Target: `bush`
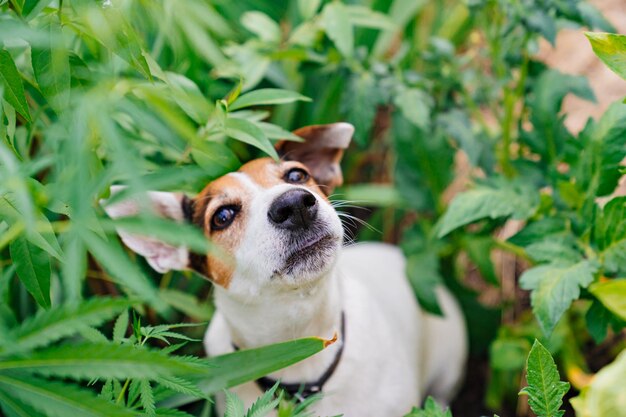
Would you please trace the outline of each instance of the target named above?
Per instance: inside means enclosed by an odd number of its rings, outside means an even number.
[[[151,189],[197,192],[203,185],[262,153],[275,156],[271,141],[294,137],[288,130],[302,125],[347,120],[356,126],[354,147],[343,164],[347,185],[336,194],[343,199],[372,208],[371,216],[352,208],[353,214],[367,219],[373,228],[358,230],[360,238],[399,242],[408,257],[407,273],[423,308],[438,315],[433,286],[445,282],[461,300],[469,325],[472,350],[478,359],[489,353],[489,384],[484,397],[487,408],[504,414],[514,409],[526,358],[536,337],[544,342],[574,388],[597,396],[599,388],[588,388],[589,346],[612,340],[626,319],[623,278],[626,271],[625,197],[614,198],[606,203],[622,174],[620,163],[626,155],[626,106],[615,102],[598,122],[592,120],[575,136],[564,127],[560,104],[568,93],[593,101],[594,96],[585,78],[558,73],[534,59],[540,37],[552,42],[563,24],[615,31],[596,9],[580,0],[405,0],[361,2],[269,1],[9,0],[0,6],[2,116],[0,132],[0,406],[7,415],[136,415],[137,410],[149,415],[207,415],[210,403],[190,400],[274,370],[285,345],[261,348],[266,360],[249,367],[245,351],[207,361],[174,353],[202,355],[197,341],[212,313],[208,283],[192,273],[154,274],[142,259],[127,255],[113,231],[117,223],[107,218],[98,204],[113,183],[128,183],[127,196]],[[212,249],[197,230],[143,216],[123,221],[128,230],[149,230],[170,243],[183,243],[200,252]],[[522,276],[503,276],[495,270],[491,254],[511,253]],[[472,173],[470,185],[450,201],[455,179],[455,161],[462,160]],[[297,361],[321,349],[323,342],[315,338],[296,341],[289,360]],[[621,64],[593,33],[590,37],[600,56],[619,73]],[[487,308],[469,285],[499,295]],[[519,288],[529,291],[534,319],[527,313],[525,292],[510,290],[519,277]],[[224,375],[205,370],[211,361],[224,361]],[[520,226],[511,238],[500,235],[516,219]],[[304,412],[283,404],[282,416]],[[269,408],[277,405],[270,394],[262,401]],[[467,274],[476,268],[478,284]]]

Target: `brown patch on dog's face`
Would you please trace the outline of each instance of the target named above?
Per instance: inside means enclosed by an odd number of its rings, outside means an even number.
[[[245,232],[249,216],[250,204],[254,196],[254,187],[266,189],[283,184],[290,184],[285,179],[286,174],[291,170],[296,168],[305,171],[309,177],[306,181],[296,185],[305,187],[325,199],[327,198],[310,174],[306,166],[296,161],[285,161],[277,163],[272,158],[261,158],[249,162],[242,166],[236,174],[228,174],[208,184],[195,200],[193,219],[194,223],[202,227],[206,236],[223,251],[222,255],[211,254],[207,256],[205,262],[206,270],[200,272],[208,276],[216,284],[228,289],[235,269],[234,255],[241,242]],[[237,210],[234,220],[225,228],[216,230],[212,223],[213,218],[222,207],[233,207]]]

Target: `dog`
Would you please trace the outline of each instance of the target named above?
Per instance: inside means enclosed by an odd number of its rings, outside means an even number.
[[[148,200],[156,214],[182,222],[187,221],[202,229],[205,235],[228,256],[195,254],[182,247],[175,247],[149,237],[118,231],[126,245],[140,255],[157,271],[193,269],[213,281],[216,310],[204,340],[207,353],[212,356],[308,336],[337,337],[337,341],[317,354],[257,381],[231,388],[248,406],[276,381],[280,381],[284,389],[298,398],[321,392],[321,399],[312,406],[316,415],[327,416],[342,414],[346,417],[401,417],[430,394],[443,405],[449,403],[462,378],[467,352],[466,329],[461,312],[454,298],[443,288],[436,289],[444,317],[431,316],[420,310],[405,275],[405,258],[397,247],[379,243],[362,243],[344,247],[342,222],[328,199],[334,188],[343,182],[340,161],[352,138],[354,127],[346,122],[300,128],[294,132],[304,142],[280,141],[275,145],[281,161],[263,157],[246,163],[237,171],[210,182],[198,196],[192,199],[180,194],[150,191]],[[139,201],[130,199],[104,207],[111,218],[135,215],[140,209]]]

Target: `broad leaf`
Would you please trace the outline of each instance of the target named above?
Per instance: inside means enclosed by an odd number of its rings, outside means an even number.
[[[442,237],[459,227],[485,218],[497,219],[503,217],[512,217],[516,219],[525,219],[531,216],[537,208],[539,201],[537,192],[522,183],[501,180],[494,183],[495,187],[482,185],[456,196],[439,222],[438,236]]]
[[[585,34],[589,40],[595,53],[610,69],[623,78],[626,79],[626,35],[616,34],[587,32]]]
[[[550,353],[539,341],[535,340],[528,357],[526,378],[528,382],[528,386],[519,393],[528,395],[528,401],[531,408],[538,417],[560,417],[565,413],[560,409],[563,397],[569,389],[570,383],[560,381],[559,373]]]
[[[9,52],[5,49],[0,49],[0,81],[4,88],[4,99],[15,108],[15,110],[23,116],[26,120],[30,122],[32,121],[29,109],[24,92],[24,88],[21,77],[13,60]]]
[[[433,106],[433,99],[426,93],[420,89],[410,88],[402,91],[394,97],[394,105],[399,108],[405,118],[418,127],[427,131],[430,126],[430,113]]]
[[[321,16],[321,23],[327,35],[334,43],[341,54],[346,57],[352,57],[354,48],[354,40],[353,27],[350,18],[350,14],[346,5],[337,1],[333,1],[325,5]]]
[[[279,26],[277,23],[264,13],[257,11],[247,11],[241,18],[241,23],[245,28],[256,35],[262,40],[268,42],[276,43],[280,42],[281,36],[281,31]]]
[[[23,284],[39,305],[45,308],[50,308],[50,282],[51,268],[49,255],[39,248],[31,244],[23,237],[19,237],[12,242],[9,247],[12,261],[16,268],[18,277]]]
[[[235,118],[227,118],[225,124],[225,134],[233,138],[251,145],[258,148],[273,158],[278,160],[278,156],[274,148],[261,129],[251,122],[243,119]]]
[[[520,288],[527,290],[532,290],[531,299],[533,310],[545,334],[550,334],[562,315],[569,307],[572,302],[580,297],[580,288],[586,288],[593,280],[597,267],[589,261],[585,260],[574,264],[565,265],[561,264],[551,264],[538,266],[527,270],[520,278]]]
[[[612,280],[593,284],[589,289],[592,294],[609,310],[623,320],[626,320],[626,280],[621,279]]]
[[[15,342],[14,348],[9,350],[24,352],[35,347],[44,346],[62,338],[75,334],[85,327],[98,325],[112,318],[131,305],[131,300],[120,298],[94,298],[81,304],[71,304],[55,307],[47,311],[41,311],[36,315],[28,319],[19,327],[15,329],[11,333]]]

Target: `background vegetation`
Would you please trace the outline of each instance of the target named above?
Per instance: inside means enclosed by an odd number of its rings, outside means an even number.
[[[590,101],[595,98],[585,78],[558,73],[534,59],[540,37],[553,43],[559,28],[577,26],[612,32],[613,28],[590,3],[577,0],[373,0],[369,1],[173,0],[0,0],[0,105],[0,407],[7,416],[212,415],[208,394],[274,370],[321,350],[322,340],[308,339],[204,361],[199,340],[212,313],[209,282],[191,273],[155,274],[142,259],[125,252],[98,203],[113,183],[128,183],[127,195],[151,189],[196,192],[207,182],[264,153],[273,154],[271,140],[290,137],[289,130],[303,125],[347,120],[356,126],[354,145],[344,161],[346,184],[335,197],[369,209],[348,208],[372,228],[345,225],[351,235],[401,244],[408,258],[407,273],[423,308],[438,313],[432,286],[445,282],[460,298],[468,321],[472,351],[467,383],[453,409],[457,417],[497,412],[502,416],[529,414],[525,399],[518,399],[527,358],[530,404],[539,415],[559,415],[560,398],[567,390],[553,369],[556,391],[545,393],[552,401],[542,410],[533,398],[543,395],[531,375],[533,366],[557,359],[563,379],[570,380],[577,416],[622,415],[615,396],[626,361],[624,354],[607,366],[624,346],[622,329],[626,315],[626,198],[609,198],[622,174],[620,163],[626,155],[626,106],[615,102],[601,119],[589,122],[578,136],[566,130],[559,107],[569,92]],[[147,216],[117,221],[129,230],[150,230],[161,239],[203,251],[212,249],[198,231]],[[624,76],[624,37],[590,34],[595,50],[611,68]],[[304,415],[305,409],[275,398],[273,390],[246,414],[257,416],[280,404],[280,416]],[[428,401],[425,410],[413,410],[412,416],[435,415],[439,407]],[[459,166],[471,171],[468,187],[458,178]],[[493,262],[507,262],[513,274],[503,275]],[[232,398],[231,416],[246,415]]]

